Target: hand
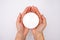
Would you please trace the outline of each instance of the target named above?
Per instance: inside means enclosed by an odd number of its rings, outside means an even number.
[[[38,26],[32,30],[33,35],[35,40],[43,40],[44,39],[42,31],[43,31],[43,30],[46,26],[46,21],[45,17],[41,15],[37,8],[33,6],[31,8],[30,6],[26,8],[22,14],[19,14],[18,18],[17,19],[16,26],[18,31],[16,36],[16,40],[25,40],[26,36],[28,32],[28,29],[24,27],[26,26],[23,25],[22,19],[26,13],[31,12],[33,12],[39,16],[39,21],[40,19]]]
[[[36,13],[39,17],[39,21],[40,19],[39,23],[36,28],[33,29],[32,32],[35,40],[44,40],[43,31],[46,26],[47,22],[46,24],[46,18],[42,15],[40,13],[36,7],[32,6],[31,10]]]
[[[16,35],[16,39],[14,40],[25,40],[27,34],[29,30],[30,29],[25,28],[25,26],[23,24],[22,19],[25,14],[31,11],[30,10],[31,7],[27,7],[22,14],[20,13],[18,17],[16,22],[16,26],[18,31]]]
[[[39,30],[37,31],[42,32],[46,26],[47,22],[46,24],[46,18],[42,15],[40,13],[36,7],[32,6],[31,9],[31,11],[35,13],[37,15],[38,15],[40,21],[39,22],[39,23],[35,29],[35,30]]]

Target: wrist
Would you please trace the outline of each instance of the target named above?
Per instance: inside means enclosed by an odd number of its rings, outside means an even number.
[[[44,40],[43,32],[35,32],[33,35],[35,40]]]

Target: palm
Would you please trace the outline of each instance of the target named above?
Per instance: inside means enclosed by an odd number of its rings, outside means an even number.
[[[29,29],[25,28],[23,24],[21,18],[22,20],[22,17],[20,13],[17,19],[16,24],[17,30],[21,32],[23,34],[20,34],[25,36],[27,34],[28,30]]]

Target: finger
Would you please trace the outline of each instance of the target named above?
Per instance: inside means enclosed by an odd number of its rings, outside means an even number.
[[[25,9],[22,14],[23,16],[29,12],[31,12],[30,9],[31,11],[31,6],[29,6],[26,8]]]
[[[22,30],[23,26],[21,20],[21,13],[20,13],[17,18],[16,25],[18,31]]]
[[[17,18],[17,22],[21,22],[21,16],[22,18],[21,14],[20,12]]]
[[[40,17],[41,14],[40,13],[37,7],[33,6],[32,5],[31,11],[35,13]]]
[[[16,26],[17,28],[20,23],[21,21],[21,14],[19,14],[16,21]]]
[[[42,15],[40,15],[39,22],[39,26],[42,22]]]
[[[42,22],[45,26],[47,23],[46,22],[46,18],[42,15]]]
[[[32,6],[31,11],[35,13],[39,18],[39,24],[38,24],[39,26],[42,22],[41,17],[41,15],[38,9],[37,8],[37,7]]]

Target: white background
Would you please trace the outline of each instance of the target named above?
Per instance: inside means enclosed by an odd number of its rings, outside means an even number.
[[[15,40],[15,38],[17,30],[16,29],[16,24],[15,26],[16,22],[16,19],[20,11],[21,13],[26,7],[31,5],[32,6],[33,5],[37,7],[42,14],[46,17],[47,21],[47,25],[44,31],[45,40],[60,40],[60,0],[0,0],[0,40]],[[34,40],[33,37],[29,31],[28,37],[27,35],[27,40]]]

